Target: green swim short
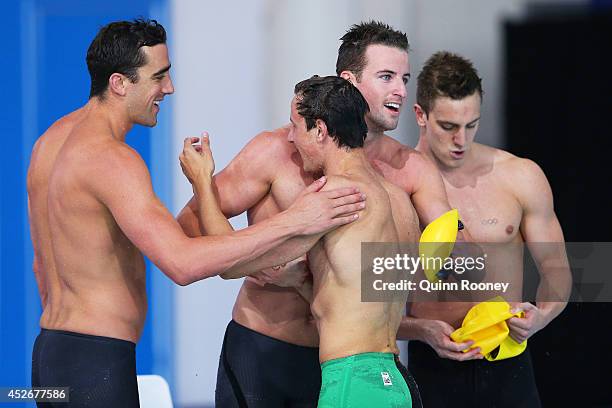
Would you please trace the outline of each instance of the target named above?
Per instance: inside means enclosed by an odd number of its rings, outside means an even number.
[[[335,408],[374,407],[378,408],[395,407],[408,408],[412,407],[411,395],[405,380],[397,368],[393,353],[363,353],[342,358],[325,361],[321,366],[322,370],[322,385],[317,408]]]

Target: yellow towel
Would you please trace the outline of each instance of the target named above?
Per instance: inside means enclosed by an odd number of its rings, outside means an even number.
[[[510,313],[510,306],[501,296],[497,296],[491,300],[474,305],[468,312],[463,320],[462,327],[453,332],[450,337],[456,342],[464,342],[472,339],[474,342],[470,349],[480,347],[482,353],[488,361],[497,361],[513,357],[521,354],[525,349],[528,341],[518,343],[509,336],[509,329],[506,323],[506,320],[513,317],[525,317],[523,311],[514,314]]]

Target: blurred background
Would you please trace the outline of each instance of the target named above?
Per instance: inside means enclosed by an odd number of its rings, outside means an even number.
[[[40,303],[32,269],[25,178],[32,146],[40,134],[57,119],[87,102],[89,82],[85,61],[87,47],[101,26],[111,21],[141,16],[156,19],[167,28],[176,93],[162,103],[157,128],[135,127],[127,141],[138,150],[150,167],[156,192],[175,215],[191,196],[191,188],[180,172],[177,158],[184,138],[209,130],[217,169],[222,169],[247,141],[262,130],[276,128],[287,123],[294,83],[312,75],[334,75],[338,41],[351,24],[370,19],[381,20],[407,33],[411,45],[410,62],[413,79],[408,84],[409,99],[398,128],[391,135],[414,147],[418,134],[411,109],[414,100],[416,76],[429,55],[444,48],[472,59],[482,78],[485,94],[478,140],[535,160],[544,168],[554,190],[556,208],[568,241],[610,241],[610,216],[592,218],[610,210],[610,157],[611,78],[610,64],[611,34],[610,1],[514,0],[310,0],[248,0],[230,2],[187,0],[108,0],[102,1],[54,0],[4,0],[1,29],[3,95],[0,107],[2,144],[2,179],[0,313],[0,386],[29,386],[32,344],[39,330]],[[149,309],[145,330],[137,349],[139,374],[160,374],[168,380],[176,407],[213,407],[216,372],[223,335],[241,281],[212,279],[179,288],[149,263],[148,283]],[[609,350],[612,325],[609,304],[571,304],[563,315],[533,339],[532,350],[544,406],[612,407],[610,392],[612,358]],[[233,219],[235,227],[245,227],[245,217]]]

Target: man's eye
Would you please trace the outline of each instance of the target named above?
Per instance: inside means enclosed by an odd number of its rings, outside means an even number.
[[[442,124],[441,127],[445,130],[452,130],[454,129],[454,125],[446,124]]]
[[[380,78],[386,81],[390,80],[391,78],[391,76],[387,74],[383,75]]]
[[[475,128],[477,124],[469,124],[471,125],[467,125],[466,128],[471,129]]]

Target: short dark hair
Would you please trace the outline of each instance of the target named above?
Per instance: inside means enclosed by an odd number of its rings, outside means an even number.
[[[482,100],[484,92],[482,88],[481,79],[478,74],[471,61],[459,55],[446,51],[441,51],[432,55],[426,62],[418,77],[417,84],[417,102],[427,115],[433,107],[436,98],[441,97],[448,97],[455,100],[459,100],[478,92]]]
[[[311,78],[297,83],[294,92],[297,97],[297,110],[300,115],[305,118],[307,130],[313,129],[318,118],[326,124],[328,132],[338,146],[352,148],[362,147],[368,130],[365,120],[365,115],[369,110],[368,104],[358,89],[345,79],[335,76],[328,76],[324,77],[315,76]]]
[[[146,56],[140,48],[144,46],[152,46],[166,42],[166,32],[162,25],[155,20],[141,19],[136,19],[132,21],[123,21],[113,22],[102,27],[88,48],[86,60],[91,79],[90,98],[96,96],[102,99],[108,86],[108,80],[113,73],[121,73],[134,82],[138,82],[137,69],[147,63]]]
[[[396,30],[384,23],[372,20],[371,21],[353,25],[340,39],[342,42],[338,51],[338,57],[336,65],[336,72],[338,76],[344,71],[350,71],[354,73],[358,80],[360,80],[361,74],[367,62],[365,56],[366,50],[369,45],[383,45],[396,48],[408,52],[409,50],[409,44],[406,34]]]

